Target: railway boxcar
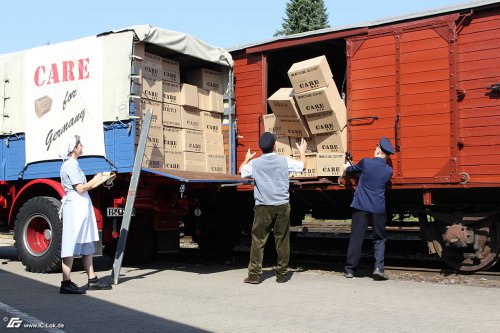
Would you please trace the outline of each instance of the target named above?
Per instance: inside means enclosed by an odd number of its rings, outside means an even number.
[[[327,59],[347,108],[347,149],[356,160],[372,154],[379,137],[386,136],[395,144],[396,152],[391,159],[394,173],[388,195],[388,219],[411,215],[418,219],[421,230],[432,253],[437,253],[447,263],[458,270],[471,271],[489,268],[497,261],[500,247],[500,223],[498,218],[500,199],[500,69],[500,4],[495,1],[476,1],[466,4],[423,13],[334,29],[324,29],[229,49],[235,61],[234,75],[237,127],[237,164],[241,163],[248,148],[258,151],[258,138],[263,129],[262,117],[271,112],[266,100],[280,88],[291,87],[287,72],[294,63],[324,55]],[[355,179],[320,177],[294,180],[291,187],[294,224],[300,224],[304,213],[311,212],[314,217],[329,218],[348,217]]]

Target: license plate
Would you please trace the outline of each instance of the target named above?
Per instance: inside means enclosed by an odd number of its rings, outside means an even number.
[[[126,208],[122,208],[108,207],[107,210],[107,217],[123,217],[125,209]],[[133,208],[132,212],[132,216],[135,216],[135,208]]]

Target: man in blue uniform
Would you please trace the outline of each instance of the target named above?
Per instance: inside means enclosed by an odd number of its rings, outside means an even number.
[[[359,178],[358,183],[351,206],[353,209],[351,231],[345,267],[345,278],[352,278],[357,268],[361,255],[362,246],[365,236],[367,226],[371,224],[373,228],[374,236],[373,240],[374,246],[375,268],[373,274],[373,279],[379,281],[388,279],[384,272],[384,257],[386,237],[385,228],[386,219],[385,192],[386,186],[389,182],[393,173],[392,167],[388,165],[387,160],[391,154],[394,154],[394,150],[390,141],[386,138],[382,136],[375,150],[374,158],[364,158],[356,165],[349,165],[346,169],[347,174],[352,173],[359,174]]]

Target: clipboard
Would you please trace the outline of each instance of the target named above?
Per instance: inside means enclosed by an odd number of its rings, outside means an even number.
[[[116,177],[116,173],[114,172],[101,172],[102,177],[100,181],[95,184],[92,188],[93,189],[99,186],[104,183],[106,184],[104,186],[110,187],[112,185],[113,181]]]

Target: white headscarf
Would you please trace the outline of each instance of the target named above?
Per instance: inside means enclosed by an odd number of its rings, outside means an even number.
[[[77,142],[76,137],[75,135],[71,135],[70,137],[65,140],[66,141],[62,143],[61,148],[59,155],[60,157],[63,161],[69,158],[69,154],[73,151],[76,146]]]

